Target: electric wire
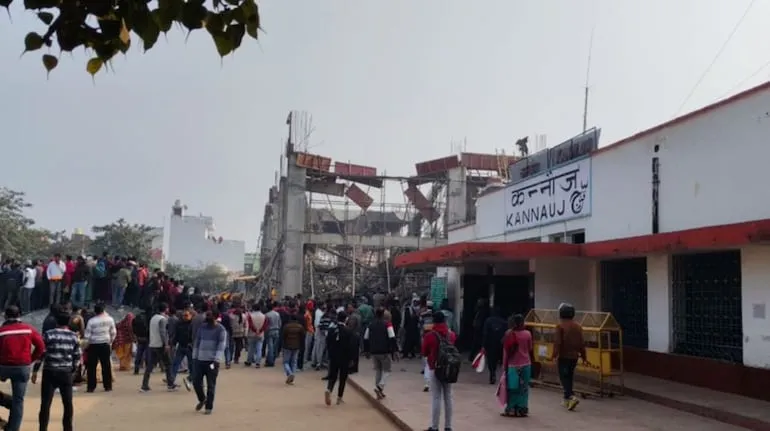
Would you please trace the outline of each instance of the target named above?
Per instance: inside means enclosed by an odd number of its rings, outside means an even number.
[[[752,80],[766,69],[770,64],[770,59],[757,69],[750,75],[732,87],[720,97],[716,100],[721,100],[731,95],[737,90],[742,87],[747,83]]]
[[[735,25],[725,41],[717,52],[715,56],[696,82],[695,84],[676,112],[675,117],[678,116],[694,94],[720,57],[748,15],[756,1],[757,0],[751,0],[738,21]]]

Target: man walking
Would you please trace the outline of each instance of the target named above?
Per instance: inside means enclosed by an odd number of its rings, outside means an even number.
[[[204,324],[197,330],[193,346],[193,359],[195,364],[193,368],[193,385],[198,401],[194,410],[199,411],[205,407],[205,414],[212,414],[217,380],[220,364],[225,358],[225,351],[228,341],[228,335],[225,329],[218,322],[219,313],[215,310],[206,312]],[[206,393],[203,389],[204,376],[206,381]]]
[[[51,405],[56,391],[58,390],[62,399],[63,409],[62,425],[64,431],[73,431],[73,383],[74,373],[80,364],[81,352],[77,334],[70,329],[70,317],[68,313],[61,312],[56,315],[57,328],[46,331],[43,335],[46,351],[39,361],[34,364],[31,380],[33,384],[37,382],[37,374],[42,365],[43,369],[41,387],[41,402],[39,416],[39,431],[47,431],[49,422]]]
[[[375,372],[375,386],[374,391],[378,400],[385,399],[384,389],[388,378],[391,372],[392,360],[397,350],[397,345],[395,333],[391,322],[384,320],[384,308],[377,308],[375,312],[375,317],[366,330],[364,334],[364,350],[367,356],[372,355]]]
[[[95,316],[88,319],[85,330],[84,338],[88,344],[86,359],[87,381],[87,392],[91,393],[94,392],[97,384],[96,372],[97,364],[101,364],[102,380],[105,391],[112,391],[111,346],[117,335],[116,326],[113,318],[105,312],[104,303],[97,303],[94,307]]]
[[[300,349],[304,342],[305,328],[298,320],[297,316],[293,314],[289,316],[289,321],[284,327],[282,331],[283,365],[286,376],[286,384],[293,385],[297,368]]]
[[[158,312],[150,319],[149,328],[149,349],[148,362],[146,365],[141,387],[139,391],[145,393],[150,391],[149,381],[153,370],[156,365],[160,364],[161,368],[165,370],[167,388],[170,392],[176,390],[178,386],[174,384],[172,377],[172,370],[170,364],[170,342],[168,332],[168,305],[165,303],[160,303],[158,307]]]
[[[44,340],[34,327],[20,321],[20,309],[15,306],[10,306],[5,311],[5,320],[0,328],[0,380],[10,380],[12,392],[12,397],[8,422],[3,431],[19,431],[23,416],[24,400],[30,373],[30,365],[41,357],[45,350]]]

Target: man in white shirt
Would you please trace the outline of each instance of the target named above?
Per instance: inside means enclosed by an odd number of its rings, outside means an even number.
[[[57,253],[53,256],[53,260],[48,265],[46,271],[50,286],[49,295],[49,305],[58,304],[60,303],[61,299],[62,282],[66,269],[65,263],[61,259],[61,255]]]
[[[248,327],[247,334],[247,340],[248,344],[247,352],[248,352],[245,366],[249,367],[253,363],[257,369],[261,366],[262,354],[262,347],[264,340],[264,332],[266,319],[266,315],[262,311],[259,304],[252,305],[252,311],[247,316],[247,323]]]
[[[97,303],[94,307],[95,316],[89,319],[86,326],[84,336],[84,340],[88,343],[86,363],[87,375],[87,392],[94,392],[96,387],[96,373],[97,363],[101,365],[102,373],[102,380],[105,391],[112,391],[111,346],[117,335],[115,321],[110,315],[106,313],[103,303]]]
[[[31,297],[35,286],[37,271],[32,263],[33,262],[28,262],[24,271],[23,287],[22,288],[20,298],[20,302],[23,315],[31,311]]]

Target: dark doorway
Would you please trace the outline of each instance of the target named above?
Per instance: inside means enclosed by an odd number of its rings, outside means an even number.
[[[611,312],[621,326],[624,345],[645,349],[648,347],[647,263],[646,258],[634,258],[602,261],[600,265],[601,271],[601,293],[602,311]]]
[[[739,363],[743,362],[742,308],[740,250],[683,255],[672,256],[672,306],[674,353]]]
[[[506,318],[514,314],[519,314],[526,315],[527,312],[534,307],[534,274],[527,275],[507,276],[495,276],[494,280],[494,306],[498,307],[501,313],[501,317]]]
[[[483,298],[489,300],[489,292],[490,278],[486,275],[463,275],[462,280],[463,310],[460,322],[460,336],[457,344],[460,349],[464,351],[470,350],[472,346],[473,331],[473,323],[479,299]]]

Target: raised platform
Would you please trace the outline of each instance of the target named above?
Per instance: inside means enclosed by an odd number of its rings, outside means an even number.
[[[438,239],[411,237],[409,236],[349,235],[343,236],[339,234],[317,233],[312,233],[308,232],[304,234],[304,244],[327,245],[342,246],[342,245],[370,247],[401,248],[422,249],[445,245],[447,243],[446,239]]]

